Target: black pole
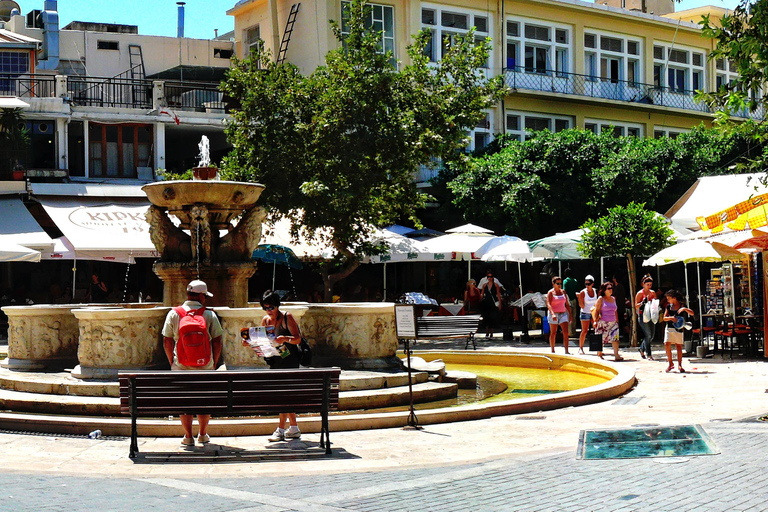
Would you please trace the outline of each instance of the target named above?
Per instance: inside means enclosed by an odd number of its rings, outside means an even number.
[[[408,365],[408,378],[409,392],[410,406],[406,429],[413,429],[420,430],[421,428],[418,423],[418,419],[415,413],[413,396],[412,385],[411,355],[409,339],[405,338],[404,341]]]

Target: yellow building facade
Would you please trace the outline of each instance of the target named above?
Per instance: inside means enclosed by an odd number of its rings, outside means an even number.
[[[426,49],[432,60],[439,60],[444,40],[475,27],[477,38],[491,38],[492,50],[486,72],[491,76],[503,75],[511,91],[472,132],[471,149],[487,144],[495,133],[505,132],[523,139],[527,130],[581,128],[599,132],[612,128],[617,134],[645,137],[674,136],[702,123],[709,126],[714,116],[705,105],[693,101],[694,90],[712,91],[735,76],[725,63],[708,60],[715,41],[703,37],[697,21],[708,12],[715,19],[724,15],[726,9],[711,7],[659,15],[577,0],[519,0],[514,2],[469,0],[455,1],[380,0],[371,3],[371,22],[375,29],[383,31],[384,47],[393,50],[396,60],[407,61],[406,47],[418,31],[425,28],[433,32],[432,44]],[[324,62],[325,54],[338,45],[329,27],[328,19],[341,20],[342,0],[302,0],[292,26],[287,21],[296,4],[286,0],[241,0],[228,13],[235,18],[236,55],[243,57],[260,38],[276,58],[281,55],[306,74]],[[283,34],[291,35],[287,44]]]

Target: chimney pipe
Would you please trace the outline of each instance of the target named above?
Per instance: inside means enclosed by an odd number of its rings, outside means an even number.
[[[178,8],[178,13],[177,36],[179,38],[184,38],[184,25],[185,23],[184,18],[185,12],[184,8],[185,2],[181,1],[177,2]]]

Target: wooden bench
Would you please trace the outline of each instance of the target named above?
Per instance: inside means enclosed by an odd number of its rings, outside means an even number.
[[[416,339],[433,338],[466,338],[465,349],[467,349],[470,341],[476,351],[475,334],[477,331],[481,317],[480,315],[459,315],[455,316],[436,316],[416,317]]]
[[[322,417],[320,437],[320,447],[325,448],[326,454],[331,454],[328,413],[338,408],[340,369],[336,367],[278,370],[217,371],[119,371],[120,409],[122,414],[131,416],[131,440],[129,457],[135,458],[138,453],[137,417],[141,416],[158,417],[186,414],[208,414],[219,417],[276,414],[282,412],[309,413],[320,413]]]

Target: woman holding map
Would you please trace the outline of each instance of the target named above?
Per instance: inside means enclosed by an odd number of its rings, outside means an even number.
[[[284,313],[280,311],[280,297],[278,293],[268,289],[264,294],[260,303],[265,313],[260,325],[267,328],[272,327],[274,331],[275,341],[279,354],[265,359],[271,369],[300,368],[300,350],[301,336],[298,324],[292,314],[288,312]],[[278,427],[268,440],[272,442],[301,438],[301,433],[298,427],[295,413],[280,413]],[[287,421],[291,427],[285,429]]]

